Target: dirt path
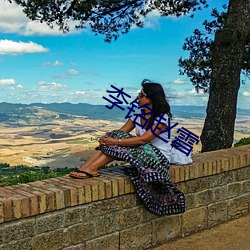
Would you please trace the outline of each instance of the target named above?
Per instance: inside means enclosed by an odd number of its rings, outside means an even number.
[[[160,247],[152,248],[152,250],[250,250],[250,214],[245,216],[228,222],[192,235],[181,239],[170,242]]]

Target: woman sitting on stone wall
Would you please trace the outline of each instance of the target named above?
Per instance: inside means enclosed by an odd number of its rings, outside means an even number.
[[[168,103],[163,89],[160,84],[151,82],[145,79],[142,83],[142,87],[141,91],[138,95],[138,99],[139,107],[121,128],[108,133],[99,140],[99,146],[93,156],[76,171],[69,173],[70,177],[82,179],[99,176],[98,169],[114,160],[120,160],[128,162],[131,166],[127,168],[128,175],[130,176],[139,196],[143,201],[148,210],[158,215],[167,215],[181,213],[185,211],[185,202],[183,193],[177,189],[171,181],[169,174],[171,147],[170,143],[166,143],[168,136],[167,132],[160,134],[160,132],[167,129],[168,119],[172,117]],[[136,131],[136,136],[129,134],[135,127]]]

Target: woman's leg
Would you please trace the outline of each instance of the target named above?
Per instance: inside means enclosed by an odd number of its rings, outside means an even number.
[[[80,167],[80,170],[83,170],[93,175],[97,175],[99,173],[97,172],[99,168],[111,162],[116,159],[115,157],[106,155],[100,151],[97,151],[85,164]],[[70,175],[73,176],[71,175],[78,177],[84,177],[85,175],[85,174],[77,172],[71,172]]]
[[[79,169],[83,169],[88,166],[95,161],[96,161],[96,160],[102,153],[102,151],[98,150],[96,150],[92,156],[91,157],[91,158],[86,161]]]

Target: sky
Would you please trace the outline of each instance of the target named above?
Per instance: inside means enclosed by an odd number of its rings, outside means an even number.
[[[107,44],[102,35],[95,36],[90,29],[77,30],[72,27],[70,33],[64,34],[56,28],[52,30],[45,24],[30,20],[26,17],[21,8],[13,3],[9,4],[6,0],[0,0],[0,102],[19,103],[29,104],[37,102],[46,103],[62,102],[100,104],[109,104],[102,98],[108,96],[107,90],[113,90],[111,85],[115,86],[131,96],[131,102],[135,97],[140,89],[142,80],[146,78],[162,84],[170,105],[186,105],[207,106],[208,94],[196,93],[192,84],[186,76],[181,76],[179,72],[178,60],[181,56],[187,58],[189,54],[182,49],[185,38],[191,35],[195,28],[202,28],[202,23],[206,18],[210,19],[211,7],[221,9],[222,4],[226,4],[229,0],[208,0],[210,8],[195,12],[194,18],[183,16],[179,18],[173,17],[161,17],[155,12],[149,15],[144,21],[144,28],[133,27],[127,34],[120,36],[117,40]],[[248,80],[245,85],[241,85],[238,98],[238,108],[250,109],[250,81]]]

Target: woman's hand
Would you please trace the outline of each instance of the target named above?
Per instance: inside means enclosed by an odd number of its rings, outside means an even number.
[[[108,146],[115,145],[117,144],[118,140],[107,136],[107,135],[104,136],[99,139],[99,145],[102,147]]]

